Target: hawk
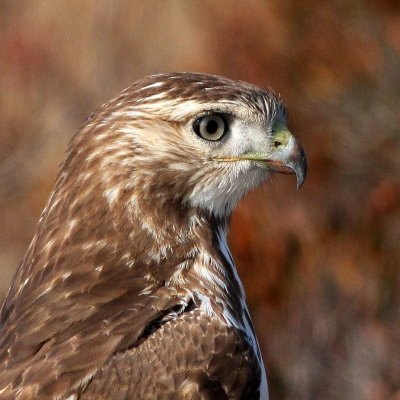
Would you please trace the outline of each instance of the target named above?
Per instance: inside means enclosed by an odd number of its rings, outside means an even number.
[[[278,95],[246,83],[198,73],[173,73],[147,77],[135,83],[92,115],[72,139],[53,190],[38,223],[36,233],[18,269],[2,307],[0,318],[0,399],[31,400],[157,399],[208,400],[239,399],[267,399],[267,383],[260,351],[246,304],[244,291],[228,248],[226,238],[230,216],[237,202],[248,192],[267,180],[272,172],[297,175],[297,186],[302,184],[306,174],[306,159],[302,149],[286,127],[287,113]]]

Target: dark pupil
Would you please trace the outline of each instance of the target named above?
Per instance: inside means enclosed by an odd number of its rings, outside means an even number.
[[[208,121],[206,126],[206,130],[209,134],[213,134],[217,132],[219,125],[217,124],[219,123],[214,120],[209,120],[211,121]]]

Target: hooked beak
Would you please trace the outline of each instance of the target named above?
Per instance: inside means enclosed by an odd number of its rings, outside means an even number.
[[[304,182],[307,172],[307,162],[305,154],[302,148],[294,138],[292,135],[286,148],[278,150],[276,154],[274,154],[270,157],[262,161],[271,171],[286,174],[295,174],[297,179],[297,190],[301,187]]]
[[[307,162],[305,154],[303,150],[291,133],[285,126],[281,125],[276,127],[273,137],[273,149],[268,155],[262,154],[246,154],[241,156],[221,158],[216,159],[219,161],[231,161],[248,160],[255,161],[260,167],[265,168],[272,172],[294,175],[295,173],[297,180],[297,188],[300,188],[304,182],[307,171]]]

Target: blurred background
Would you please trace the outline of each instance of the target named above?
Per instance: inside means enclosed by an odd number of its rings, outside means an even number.
[[[173,71],[197,71],[222,75],[273,88],[280,93],[289,110],[289,126],[299,139],[308,155],[309,175],[302,190],[296,191],[294,177],[280,176],[243,200],[234,214],[230,236],[231,247],[248,295],[248,300],[264,356],[272,399],[344,399],[361,400],[400,399],[400,72],[400,4],[398,0],[348,0],[323,2],[319,0],[219,1],[160,0],[156,1],[84,0],[80,1],[42,0],[19,1],[0,0],[0,297],[4,295],[12,276],[32,237],[37,220],[51,189],[69,139],[91,112],[138,78],[154,73]]]

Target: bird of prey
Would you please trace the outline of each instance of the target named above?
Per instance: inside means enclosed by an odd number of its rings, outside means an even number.
[[[267,398],[267,384],[261,355],[245,300],[245,295],[226,242],[228,224],[235,205],[245,194],[267,180],[272,171],[296,175],[299,187],[306,176],[306,159],[302,149],[286,127],[287,114],[279,96],[246,83],[215,76],[193,73],[172,73],[151,76],[138,81],[94,113],[72,139],[52,192],[38,223],[35,235],[18,269],[2,307],[0,318],[0,399],[89,400],[97,399],[130,400],[154,399],[209,400],[237,399],[258,400]]]

